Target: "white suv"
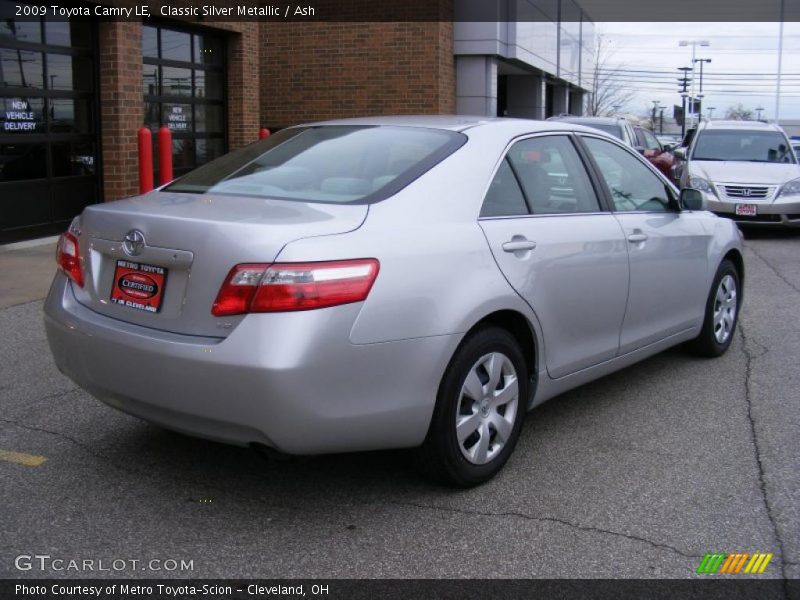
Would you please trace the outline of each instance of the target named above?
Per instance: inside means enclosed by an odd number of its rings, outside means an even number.
[[[677,151],[677,156],[688,161],[681,175],[681,187],[689,187],[701,190],[708,197],[708,209],[720,215],[730,217],[738,222],[765,225],[779,225],[800,226],[800,169],[788,138],[780,126],[754,121],[713,121],[701,123],[688,150]]]

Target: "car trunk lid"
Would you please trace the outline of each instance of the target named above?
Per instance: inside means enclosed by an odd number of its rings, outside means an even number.
[[[225,195],[155,192],[130,199],[88,207],[81,216],[79,242],[84,262],[86,281],[83,288],[74,287],[78,301],[97,312],[116,319],[156,329],[191,335],[225,337],[242,317],[213,317],[211,307],[227,274],[236,263],[272,263],[286,244],[301,238],[344,233],[358,228],[367,216],[367,206],[313,203]]]

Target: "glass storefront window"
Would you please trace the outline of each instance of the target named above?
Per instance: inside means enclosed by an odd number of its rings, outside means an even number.
[[[191,62],[191,35],[188,33],[162,28],[160,29],[161,37],[161,54],[160,58],[167,60],[171,60],[185,62]]]
[[[14,41],[34,43],[41,43],[41,26],[39,21],[32,22],[18,21],[11,19],[3,19],[0,23],[0,42],[10,41]]]
[[[191,139],[173,139],[173,167],[177,170],[184,170],[193,168],[195,164],[194,150],[195,140]]]
[[[224,144],[222,139],[215,139],[200,139],[196,140],[196,159],[198,165],[203,164],[221,156],[224,154]]]
[[[222,133],[224,130],[223,113],[222,106],[218,105],[199,105],[196,107],[195,120],[195,124],[197,132],[214,133]]]
[[[43,20],[18,21],[4,17],[0,22],[0,198],[4,198],[0,219],[0,243],[63,229],[65,223],[86,206],[99,200],[98,164],[94,56],[96,25],[89,21]]]
[[[56,90],[79,91],[88,91],[92,89],[92,82],[93,78],[91,61],[86,57],[47,53],[47,82],[49,89]]]
[[[194,37],[194,62],[206,65],[222,66],[223,62],[223,52],[224,52],[222,40],[218,38],[195,34]]]
[[[92,120],[91,109],[89,101],[81,99],[69,99],[53,98],[48,100],[50,115],[50,133],[91,133],[93,129],[92,126]]]
[[[38,88],[43,87],[43,62],[41,53],[9,48],[0,48],[0,87],[9,87]]]
[[[143,56],[147,57],[158,58],[158,31],[155,27],[147,26],[142,27],[142,46]]]
[[[159,66],[146,64],[143,67],[143,89],[145,95],[160,95],[159,84]]]
[[[160,126],[167,126],[173,133],[173,166],[177,176],[226,152],[225,71],[225,37],[174,29],[158,25],[144,25],[142,35],[145,124],[155,132]]]
[[[91,24],[85,21],[65,21],[45,20],[45,43],[49,45],[82,48],[91,48]]]
[[[57,177],[72,176],[94,175],[96,170],[95,159],[95,149],[93,143],[82,141],[74,142],[61,142],[53,143],[51,147],[51,158],[53,166],[53,175]]]
[[[19,143],[9,144],[0,143],[0,182],[4,182],[43,178],[47,176],[46,144],[42,143],[36,144]]]
[[[162,66],[162,86],[161,95],[166,96],[191,96],[192,92],[192,74],[190,69],[174,67]]]
[[[206,98],[212,100],[221,100],[224,94],[223,81],[223,74],[219,72],[195,70],[195,92],[197,97],[202,98]]]

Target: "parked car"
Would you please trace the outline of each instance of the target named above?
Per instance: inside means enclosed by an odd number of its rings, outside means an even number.
[[[680,146],[681,138],[680,134],[659,134],[655,136],[661,144],[665,150],[670,151],[675,148]]]
[[[674,181],[674,169],[676,161],[672,153],[664,149],[661,143],[652,132],[642,127],[635,126],[634,130],[637,140],[636,148],[658,169],[669,179]]]
[[[688,151],[675,151],[678,155],[688,159],[682,175],[681,185],[701,190],[707,197],[709,209],[718,214],[729,217],[741,223],[763,225],[800,226],[800,166],[785,134],[779,126],[757,121],[713,121],[701,123]]]
[[[421,469],[439,480],[461,487],[483,483],[501,469],[517,443],[526,411],[553,397],[685,341],[702,356],[720,356],[731,344],[741,304],[744,277],[741,239],[735,224],[705,211],[703,195],[692,189],[681,192],[629,146],[597,130],[559,122],[453,117],[401,117],[343,120],[289,128],[207,164],[152,193],[86,208],[59,239],[57,273],[44,307],[47,338],[59,370],[108,405],[173,430],[233,444],[270,448],[292,455],[413,447]],[[565,174],[560,186],[553,183],[551,169]]]
[[[621,140],[628,145],[632,147],[637,147],[637,137],[633,128],[629,121],[622,117],[579,116],[565,115],[550,117],[547,121],[559,121],[587,126],[603,131]]]

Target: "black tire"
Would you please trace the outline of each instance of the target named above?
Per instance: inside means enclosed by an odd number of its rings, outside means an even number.
[[[718,357],[727,351],[734,337],[741,306],[742,292],[739,274],[733,263],[728,260],[724,260],[719,267],[713,281],[706,304],[703,328],[698,336],[687,344],[688,349],[695,355],[709,358]],[[731,277],[735,283],[736,296],[735,301],[735,312],[730,329],[730,333],[725,340],[720,342],[715,334],[714,313],[717,306],[717,293],[721,283],[727,276]]]
[[[415,452],[415,462],[424,475],[437,482],[452,486],[466,488],[486,482],[502,469],[516,445],[528,406],[529,375],[527,364],[517,341],[507,330],[493,326],[479,329],[469,335],[457,349],[446,370],[439,389],[436,405],[425,441]],[[493,353],[499,353],[508,359],[516,373],[518,395],[514,415],[507,415],[508,423],[513,417],[513,425],[505,443],[489,442],[491,448],[496,447],[496,455],[483,464],[474,464],[465,457],[456,435],[456,421],[457,411],[463,410],[462,389],[469,375],[481,358]],[[496,428],[488,439],[495,440],[500,439]],[[474,411],[479,412],[479,404],[474,401]],[[487,423],[487,433],[491,426]],[[503,406],[502,411],[510,410]]]

